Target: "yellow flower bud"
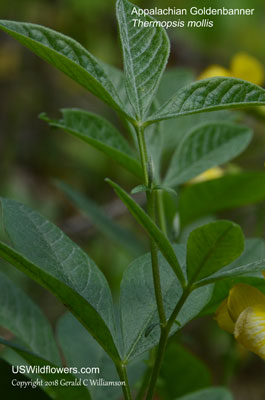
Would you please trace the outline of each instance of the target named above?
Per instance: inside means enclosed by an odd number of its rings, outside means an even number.
[[[251,307],[247,307],[239,316],[236,322],[235,327],[234,333],[235,337],[239,343],[241,343],[244,347],[258,355],[265,360],[265,304],[258,304]]]
[[[247,284],[236,284],[230,291],[227,299],[224,300],[217,310],[215,317],[220,327],[230,333],[233,333],[236,339],[242,346],[258,355],[265,360],[265,295],[257,289]]]

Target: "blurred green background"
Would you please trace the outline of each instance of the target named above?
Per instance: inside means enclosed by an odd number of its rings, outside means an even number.
[[[54,178],[65,181],[105,207],[111,217],[116,218],[138,235],[140,241],[147,247],[146,237],[128,215],[103,179],[107,176],[119,182],[123,187],[130,189],[138,183],[131,175],[110,161],[105,156],[62,132],[50,130],[44,122],[38,119],[38,114],[43,111],[52,116],[59,116],[59,108],[72,107],[83,108],[103,115],[122,129],[116,117],[110,109],[60,73],[42,61],[4,34],[0,34],[0,195],[18,199],[40,211],[57,224],[87,251],[106,275],[116,299],[122,273],[134,255],[117,244],[113,243],[96,229],[90,221],[77,211],[53,183]],[[261,63],[265,64],[265,3],[260,0],[212,0],[207,1],[197,0],[196,7],[256,8],[254,17],[208,17],[214,20],[214,28],[178,29],[168,31],[172,47],[169,67],[188,67],[197,76],[209,65],[214,63],[227,67],[235,53],[243,51],[257,58]],[[115,17],[115,0],[0,0],[0,18],[42,24],[72,37],[79,41],[98,58],[117,67],[122,67],[121,56]],[[212,319],[204,319],[190,325],[182,335],[182,340],[213,370],[213,381],[218,384],[229,383],[237,400],[259,400],[265,398],[264,377],[265,370],[264,363],[252,355],[236,352],[234,344],[225,333],[220,331]],[[255,137],[247,151],[235,163],[245,168],[263,170],[265,141],[263,118],[248,114],[243,120],[255,130]],[[265,238],[264,220],[265,214],[264,203],[221,214],[220,216],[234,220],[242,226],[247,236],[261,236]],[[53,323],[64,310],[54,297],[12,269],[1,262],[1,268],[19,282],[42,307]],[[188,0],[145,0],[134,2],[142,7],[169,7],[188,8],[196,2]],[[9,382],[11,369],[0,362],[1,382]],[[13,399],[22,399],[22,394],[5,384],[5,389]],[[23,393],[29,399],[30,393]]]

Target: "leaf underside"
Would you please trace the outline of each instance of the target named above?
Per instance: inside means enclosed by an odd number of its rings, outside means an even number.
[[[42,216],[24,205],[12,200],[2,199],[3,222],[8,235],[15,247],[14,249],[0,242],[0,256],[2,257],[55,294],[70,310],[99,342],[112,358],[119,358],[118,351],[113,339],[115,332],[111,292],[104,276],[91,259],[57,227]]]

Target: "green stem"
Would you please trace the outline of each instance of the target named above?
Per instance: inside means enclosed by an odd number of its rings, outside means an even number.
[[[136,132],[137,136],[139,149],[140,153],[141,162],[143,170],[144,176],[144,183],[148,188],[150,184],[149,180],[148,165],[148,155],[145,141],[144,134],[144,128],[141,126],[140,126],[136,128]]]
[[[167,226],[166,222],[164,205],[163,198],[163,193],[161,190],[157,190],[159,191],[156,191],[157,201],[158,214],[159,224],[162,231],[167,238]]]
[[[161,326],[165,326],[166,322],[166,317],[163,302],[161,285],[158,258],[158,250],[155,241],[151,239],[150,242],[151,255],[152,265],[153,280],[154,284],[155,293],[159,316]],[[151,218],[155,221],[155,196],[154,192],[147,192],[147,204],[148,212]]]
[[[136,130],[138,141],[141,160],[142,165],[144,173],[145,185],[149,187],[151,191],[146,192],[147,200],[147,209],[149,216],[153,219],[154,223],[156,221],[155,200],[155,195],[152,189],[152,183],[154,183],[150,181],[151,178],[148,171],[148,163],[149,163],[147,150],[145,140],[143,127],[137,127]],[[153,278],[156,300],[160,321],[161,326],[165,326],[166,322],[165,310],[164,309],[162,294],[160,278],[160,274],[158,260],[158,251],[157,246],[154,240],[150,238],[150,248],[151,252],[152,268]]]
[[[159,342],[154,368],[152,372],[151,379],[149,385],[148,392],[147,390],[146,400],[152,400],[154,393],[156,384],[159,374],[162,363],[164,356],[165,351],[168,338],[168,335],[167,330],[165,327],[161,329],[160,341]]]
[[[128,378],[127,374],[126,367],[123,363],[119,363],[115,365],[120,379],[123,382],[125,382],[125,385],[122,386],[124,397],[125,400],[132,400]]]
[[[146,400],[152,400],[154,393],[156,384],[164,356],[169,335],[173,324],[178,314],[190,292],[190,288],[185,289],[170,317],[167,323],[163,302],[161,286],[160,275],[158,260],[158,251],[156,243],[151,239],[150,241],[153,277],[156,300],[159,315],[161,330],[160,339],[156,356],[156,358],[149,385]],[[152,178],[149,172],[148,155],[144,135],[144,128],[141,126],[137,126],[136,130],[141,159],[144,175],[145,185],[150,189],[147,193],[147,209],[148,213],[155,223],[156,221],[155,198],[155,194],[152,188]],[[162,197],[159,201],[160,219],[161,226],[165,231],[165,223],[163,215],[164,211],[162,207]],[[149,379],[149,377],[145,379]]]
[[[171,329],[182,307],[190,293],[190,289],[188,287],[182,294],[165,327],[161,329],[161,334],[157,352],[156,360],[155,363],[150,382],[147,393],[146,400],[152,400],[155,391],[156,383],[158,378],[165,352],[166,346]]]
[[[187,287],[183,292],[181,297],[180,298],[167,323],[167,327],[168,335],[181,309],[189,295],[190,295],[191,291],[190,287]]]

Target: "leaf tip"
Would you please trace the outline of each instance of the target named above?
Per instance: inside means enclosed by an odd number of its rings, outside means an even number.
[[[45,112],[41,112],[38,116],[39,119],[46,121],[48,121],[48,117],[46,113]]]
[[[108,184],[114,188],[114,182],[109,178],[105,178],[104,181],[108,183]]]

